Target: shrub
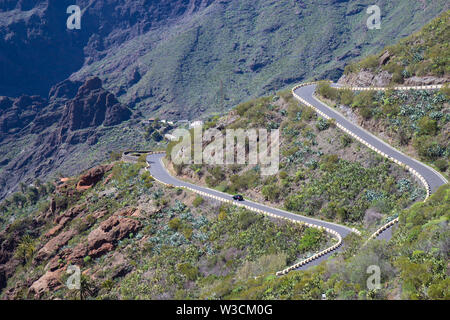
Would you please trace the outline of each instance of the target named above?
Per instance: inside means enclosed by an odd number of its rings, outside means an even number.
[[[16,205],[22,208],[26,202],[27,199],[26,198],[24,194],[20,192],[17,192],[13,194],[12,198],[12,202]]]
[[[440,90],[440,92],[446,96],[448,100],[449,98],[450,100],[450,86],[448,85],[443,86]]]
[[[182,173],[184,166],[184,164],[173,164],[173,167],[175,171],[176,175],[180,175]]]
[[[355,96],[353,102],[352,107],[357,108],[367,107],[371,107],[374,106],[375,102],[375,92],[373,91],[365,91],[361,92]]]
[[[348,89],[344,89],[346,90],[341,90],[340,93],[339,97],[340,99],[340,103],[348,106],[352,105],[354,97],[354,92]]]
[[[81,233],[89,228],[89,223],[83,219],[81,218],[76,218],[75,220],[74,218],[73,225],[75,229],[76,229],[78,233]]]
[[[120,152],[111,151],[110,154],[110,161],[117,161],[121,159],[122,155]]]
[[[295,175],[295,179],[296,181],[303,180],[306,178],[306,175],[304,171],[302,170],[298,170]]]
[[[341,222],[345,222],[347,219],[348,218],[346,209],[342,207],[339,207],[338,209],[337,207],[336,214],[338,218]]]
[[[181,226],[181,222],[180,218],[176,217],[169,221],[168,225],[170,229],[177,231]]]
[[[382,107],[383,114],[384,114],[387,116],[393,116],[397,115],[400,111],[400,107],[398,105],[392,104],[384,104]]]
[[[161,141],[163,138],[163,136],[158,132],[160,131],[154,131],[152,135],[151,136],[152,140],[156,141],[157,142]]]
[[[194,199],[193,204],[193,206],[196,207],[200,206],[204,201],[203,197],[199,196],[198,196]]]
[[[145,153],[143,154],[141,154],[138,158],[137,162],[142,163],[146,163],[147,154]]]
[[[316,115],[316,112],[311,108],[308,107],[303,110],[302,117],[305,121],[309,121],[313,119]]]
[[[366,69],[370,70],[375,68],[378,67],[379,64],[377,56],[373,55],[371,55],[360,62],[359,64],[361,68],[362,69]]]
[[[320,118],[316,124],[316,126],[319,131],[323,131],[328,129],[330,127],[330,123],[326,120],[322,118]]]
[[[286,179],[288,176],[287,172],[283,170],[284,171],[280,171],[279,174],[280,179]]]
[[[211,175],[206,177],[206,182],[209,187],[215,187],[222,182],[225,178],[225,174],[221,167],[217,166],[208,170],[208,171],[210,174]]]
[[[147,188],[151,188],[153,184],[154,179],[147,170],[141,176],[144,182],[144,184]]]
[[[192,264],[186,263],[182,263],[177,266],[178,271],[185,275],[188,280],[195,281],[199,275],[199,271],[197,267],[190,265]]]
[[[239,104],[236,108],[236,112],[237,112],[239,116],[243,116],[247,110],[251,108],[253,106],[253,102],[249,101],[250,102],[246,102]]]
[[[221,221],[225,220],[227,216],[227,214],[226,210],[222,209],[220,209],[218,217],[218,220]]]
[[[320,166],[321,170],[332,172],[336,167],[336,165],[339,161],[339,159],[337,155],[333,154],[329,155],[324,155],[321,160],[321,164]]]
[[[342,147],[344,147],[344,148],[350,145],[352,142],[353,141],[351,137],[347,135],[341,135],[340,139]]]
[[[281,191],[277,184],[271,184],[269,185],[265,185],[262,189],[261,191],[266,200],[273,201],[277,201],[281,193]]]
[[[264,255],[260,257],[255,261],[246,261],[242,266],[237,273],[239,276],[239,278],[244,280],[261,275],[261,274],[274,273],[280,270],[286,266],[288,256],[284,253],[279,253],[275,254]]]
[[[297,104],[290,104],[287,112],[289,120],[296,121],[294,120],[299,120],[299,115],[301,115],[302,111],[301,107]]]
[[[437,131],[437,124],[436,120],[434,120],[426,116],[424,117],[423,117],[418,121],[419,133],[419,134],[424,135],[435,135]]]
[[[35,247],[34,240],[31,236],[27,235],[25,235],[21,240],[17,248],[16,247],[15,256],[23,263],[28,263],[31,259],[32,258],[36,248]]]
[[[437,142],[433,141],[432,137],[427,135],[423,135],[423,136],[416,137],[413,141],[413,147],[418,151],[419,155],[425,158],[426,159],[433,160],[433,161],[441,157],[444,153],[444,148],[441,147]]]
[[[434,162],[435,166],[441,171],[444,172],[446,171],[448,167],[448,163],[447,160],[443,159],[439,159]]]
[[[328,99],[332,100],[336,100],[338,96],[338,90],[335,90],[337,89],[331,87],[330,84],[326,83],[322,83],[324,84],[319,84],[317,90],[320,95]]]
[[[299,248],[300,251],[309,251],[311,250],[319,247],[321,239],[323,234],[320,230],[313,228],[307,228],[303,236],[300,241]]]
[[[247,210],[242,210],[239,214],[238,221],[238,225],[241,230],[245,230],[246,229],[253,223],[258,219],[258,216],[252,212]]]
[[[367,107],[364,107],[360,108],[360,113],[362,117],[366,120],[370,119],[372,116],[372,112],[371,108]]]
[[[398,72],[398,71],[394,73],[392,77],[392,81],[393,83],[402,84],[404,80],[404,77],[402,72]]]
[[[228,188],[228,191],[233,192],[235,192],[241,190],[250,188],[255,186],[259,183],[260,179],[260,176],[258,172],[254,170],[249,170],[239,175],[234,175],[230,177],[231,184]]]

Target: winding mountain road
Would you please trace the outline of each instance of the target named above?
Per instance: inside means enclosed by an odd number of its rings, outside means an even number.
[[[162,161],[165,155],[164,153],[156,153],[147,156],[148,169],[150,173],[156,180],[175,187],[179,187],[188,188],[197,192],[201,192],[210,197],[224,201],[230,201],[233,197],[229,194],[223,193],[219,191],[189,183],[172,176],[165,167]],[[277,217],[310,224],[330,229],[336,231],[342,238],[355,231],[348,227],[341,225],[291,213],[290,212],[257,203],[249,200],[245,200],[243,201],[232,201],[235,203],[241,205],[245,205],[254,209],[270,213]],[[319,264],[323,260],[327,259],[331,252],[312,261],[308,265],[308,267]],[[306,266],[301,267],[305,268]]]
[[[449,182],[443,176],[432,168],[402,153],[364,129],[348,120],[340,113],[317,99],[314,95],[316,84],[309,85],[300,87],[294,90],[294,93],[323,113],[336,120],[336,122],[375,148],[381,151],[387,155],[414,169],[416,171],[425,179],[429,186],[431,193],[435,192],[439,187]],[[338,87],[335,83],[333,87]]]
[[[335,252],[342,250],[341,244],[341,240],[351,233],[359,231],[345,226],[300,215],[291,213],[283,210],[260,204],[249,200],[245,200],[241,202],[231,200],[231,195],[183,181],[171,175],[163,164],[162,160],[165,155],[164,153],[155,153],[147,156],[148,169],[151,175],[157,180],[165,184],[177,187],[182,187],[223,202],[233,202],[238,205],[245,206],[249,209],[283,219],[287,219],[296,222],[301,222],[311,226],[324,228],[338,237],[339,242],[335,245],[297,264],[277,273],[279,276],[293,270],[305,269],[318,264],[327,259]],[[441,186],[449,182],[444,177],[435,170],[424,164],[402,153],[362,128],[349,121],[340,113],[318,100],[314,95],[316,84],[310,84],[308,85],[298,86],[294,87],[293,92],[294,97],[312,107],[318,112],[326,117],[335,119],[337,125],[342,129],[364,141],[367,146],[377,150],[384,156],[389,158],[394,161],[402,163],[411,168],[414,173],[423,177],[422,181],[427,189],[427,195],[434,192]],[[382,232],[374,233],[375,238],[389,240],[392,234],[391,225],[384,227]]]

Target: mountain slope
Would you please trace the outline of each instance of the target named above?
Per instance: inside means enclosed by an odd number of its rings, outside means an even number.
[[[0,199],[17,189],[19,182],[31,184],[38,178],[47,180],[51,175],[55,176],[57,171],[61,174],[72,174],[105,159],[112,150],[129,147],[132,141],[137,144],[143,140],[142,135],[135,130],[128,129],[132,112],[125,106],[119,103],[113,94],[103,89],[101,80],[97,78],[92,78],[83,83],[76,83],[68,81],[63,82],[53,87],[48,100],[35,96],[24,95],[16,99],[5,97],[0,97],[0,165]]]
[[[294,271],[285,276],[276,278],[260,278],[256,280],[238,283],[241,289],[238,293],[231,290],[224,292],[223,297],[230,299],[292,299],[296,300],[315,299],[321,299],[324,292],[327,299],[364,300],[386,299],[437,300],[449,300],[450,284],[448,273],[448,249],[449,229],[448,220],[450,188],[448,184],[443,186],[424,203],[419,203],[408,209],[401,212],[399,227],[394,231],[393,238],[390,242],[374,241],[362,251],[355,239],[347,239],[347,249],[344,255],[319,267],[306,271]],[[367,272],[368,267],[373,265],[380,267],[381,273],[381,288],[369,290],[366,282],[372,273]]]
[[[370,1],[252,1],[223,0],[133,1],[122,0],[104,1],[79,0],[74,2],[84,10],[81,30],[65,30],[65,8],[74,1],[41,0],[36,2],[1,0],[0,5],[0,49],[0,70],[0,91],[1,95],[46,94],[51,86],[73,74],[72,79],[83,80],[95,74],[104,81],[106,88],[116,94],[122,103],[138,107],[146,114],[157,112],[171,118],[193,117],[205,112],[221,110],[236,104],[250,96],[257,96],[304,79],[315,77],[336,79],[342,73],[345,62],[354,57],[370,52],[375,52],[383,46],[411,33],[449,6],[444,0],[426,2],[396,1],[379,1],[383,16],[382,29],[369,31],[366,26],[367,15],[365,11]]]
[[[425,191],[419,181],[392,162],[386,160],[350,137],[339,129],[332,121],[327,121],[317,115],[312,108],[299,104],[290,91],[285,91],[273,96],[264,97],[243,103],[224,116],[214,117],[212,121],[206,123],[204,128],[216,130],[211,137],[203,139],[204,149],[203,157],[207,157],[212,150],[206,151],[209,143],[221,138],[220,133],[226,141],[225,130],[242,128],[251,129],[279,129],[279,170],[269,176],[262,174],[263,164],[233,164],[229,165],[199,164],[190,163],[177,165],[172,162],[167,166],[173,175],[198,185],[203,185],[232,194],[239,193],[254,201],[276,207],[280,207],[290,212],[356,227],[368,236],[386,222],[395,218],[397,212],[413,203],[424,199]],[[182,157],[182,150],[173,147],[179,142],[169,142],[165,157],[170,160]],[[173,150],[179,150],[177,154],[172,154]]]
[[[65,24],[67,17],[66,8],[75,1],[63,0],[14,1],[0,0],[0,96],[10,96],[0,100],[0,197],[17,189],[19,180],[30,184],[37,178],[45,179],[59,171],[65,174],[73,174],[105,160],[111,150],[149,147],[139,122],[143,117],[160,115],[166,118],[198,118],[210,113],[222,112],[253,96],[260,96],[306,78],[339,78],[347,60],[368,52],[375,52],[385,45],[414,31],[449,6],[446,1],[438,0],[428,2],[384,1],[379,2],[383,15],[382,29],[368,31],[366,25],[368,1],[248,1],[179,0],[175,1],[79,0],[74,2],[83,9],[82,30],[67,30]],[[64,143],[57,139],[47,144],[58,130],[65,102],[74,97],[79,86],[93,75],[99,76],[105,89],[116,97],[119,102],[134,110],[133,120],[119,125],[81,128]],[[65,101],[50,102],[55,94]],[[95,116],[94,112],[72,118]],[[98,125],[99,121],[92,119],[92,124]]]
[[[391,46],[384,48],[381,52],[376,55],[371,55],[358,62],[354,62],[345,67],[345,75],[338,81],[345,85],[367,86],[372,85],[385,86],[389,84],[421,85],[440,84],[445,83],[450,81],[450,56],[449,52],[450,26],[450,11],[447,11],[426,25],[421,30]],[[384,83],[376,83],[376,79],[384,80]]]
[[[4,220],[0,219],[0,298],[5,299],[79,299],[81,292],[66,288],[67,267],[72,264],[79,266],[83,274],[83,278],[91,289],[91,296],[101,299],[179,299],[212,297],[233,286],[235,282],[268,273],[273,273],[299,258],[330,245],[332,241],[323,231],[288,222],[268,218],[234,206],[222,205],[183,190],[165,187],[153,181],[147,172],[143,172],[144,163],[132,164],[120,162],[97,167],[80,176],[61,182],[51,183],[27,190],[25,200],[18,195],[12,202],[3,202],[0,208]]]
[[[449,167],[450,103],[450,93],[448,85],[436,90],[391,90],[376,92],[365,91],[355,92],[348,90],[339,90],[332,88],[327,84],[321,84],[318,90],[319,95],[362,126],[409,155],[428,163],[447,176]],[[346,67],[346,72],[339,80],[340,84],[352,86],[385,86],[402,84],[406,86],[417,85],[443,84],[450,83],[449,55],[450,23],[450,11],[447,11],[426,25],[418,32],[402,40],[395,45],[386,47],[376,55],[371,55],[359,61],[353,62]]]
[[[356,1],[216,1],[199,13],[163,31],[151,31],[122,45],[119,51],[109,52],[105,58],[84,68],[72,78],[77,79],[91,73],[106,78],[106,87],[119,94],[119,98],[131,105],[135,103],[144,113],[157,112],[171,118],[185,117],[190,118],[197,116],[199,112],[215,112],[234,105],[249,97],[254,97],[299,81],[313,77],[337,79],[342,72],[345,62],[352,57],[378,50],[382,46],[408,34],[439,12],[445,5],[438,2],[428,5],[408,1],[392,2],[386,1],[381,3],[384,18],[383,29],[378,31],[367,31],[365,9],[373,3]],[[140,79],[135,83],[124,78],[123,69],[128,74],[139,73]]]

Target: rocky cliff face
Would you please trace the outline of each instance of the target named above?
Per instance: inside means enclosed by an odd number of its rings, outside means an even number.
[[[25,222],[17,225],[9,225],[4,231],[0,232],[0,291],[6,287],[7,281],[22,262],[14,253],[26,233],[34,238],[42,233],[42,241],[36,245],[36,253],[31,262],[34,267],[45,262],[45,273],[40,277],[31,277],[25,281],[31,295],[38,297],[44,293],[57,288],[61,285],[60,277],[67,268],[67,264],[60,262],[65,261],[75,264],[83,264],[83,259],[88,255],[93,258],[101,256],[115,249],[119,241],[140,229],[143,224],[135,218],[140,216],[139,209],[131,207],[118,210],[110,216],[108,210],[101,209],[92,214],[86,204],[79,204],[68,209],[56,205],[52,206]],[[58,196],[68,197],[75,201],[79,198],[81,194],[101,181],[105,174],[112,170],[113,165],[107,165],[96,167],[78,177],[77,185],[83,184],[84,188],[77,188],[77,191],[73,191],[72,186],[67,183],[61,183],[57,185],[54,193],[49,196],[53,199]],[[72,248],[65,247],[69,240],[78,235],[85,229],[91,227],[103,217],[102,222],[88,234],[87,245],[83,242]],[[12,298],[19,292],[14,287],[4,294],[4,298]],[[83,228],[65,228],[76,220],[80,221]],[[50,224],[53,227],[45,232],[42,231]],[[107,182],[106,178],[103,183]]]
[[[35,1],[21,0],[0,0],[0,76],[0,93],[4,95],[15,96],[25,93],[45,95],[53,85],[65,79],[85,65],[103,58],[105,50],[116,48],[124,42],[138,36],[152,28],[156,28],[182,16],[191,14],[206,6],[213,1],[207,0],[181,0],[171,1],[121,0],[109,1],[99,0],[94,2],[89,0],[39,0]],[[69,16],[66,12],[67,6],[77,4],[83,9],[82,26],[81,30],[67,30],[66,21]]]
[[[33,122],[48,102],[46,100],[38,96],[33,96],[23,95],[18,98],[0,97],[0,142],[7,136],[18,132]]]
[[[371,86],[380,87],[385,87],[390,85],[392,81],[393,75],[387,71],[383,71],[379,73],[375,73],[368,70],[361,70],[360,72],[343,75],[338,81],[338,83],[347,86],[367,87]],[[413,76],[415,77],[405,78],[403,84],[398,84],[396,85],[413,86],[432,85],[449,83],[450,79],[448,76],[439,77],[431,76],[425,76],[421,77]]]
[[[118,124],[130,118],[131,112],[128,108],[119,103],[115,96],[102,88],[102,82],[99,78],[95,77],[86,81],[83,85],[79,87],[78,91],[75,97],[66,104],[64,114],[60,123],[60,127],[73,131],[90,127],[96,127],[101,125],[110,126]]]
[[[392,79],[392,75],[386,71],[384,71],[378,74],[375,74],[367,70],[363,70],[357,73],[352,73],[347,75],[343,75],[338,81],[338,83],[347,86],[354,86],[363,87],[374,86],[381,87],[388,86]]]
[[[31,181],[58,169],[64,162],[72,174],[93,165],[93,161],[82,166],[79,160],[70,157],[71,153],[95,146],[99,138],[108,136],[108,147],[131,148],[135,139],[118,141],[124,133],[113,132],[115,127],[130,118],[130,111],[122,105],[130,106],[138,114],[168,118],[195,118],[206,113],[222,111],[253,96],[265,94],[306,79],[339,79],[346,62],[356,56],[366,54],[409,34],[447,8],[447,0],[434,0],[430,3],[406,1],[399,2],[383,1],[383,32],[375,35],[367,30],[365,9],[372,4],[370,0],[358,1],[317,1],[309,2],[285,0],[278,1],[266,0],[176,0],[172,1],[124,0],[0,0],[0,96],[0,115],[0,199],[6,193],[13,191],[21,179]],[[66,29],[67,6],[78,4],[83,11],[80,31]],[[360,76],[362,83],[387,81],[382,77]],[[97,161],[104,160],[107,143],[94,157]]]
[[[95,75],[105,80],[105,86],[127,105],[140,107],[146,113],[164,113],[168,118],[193,117],[208,110],[229,107],[252,95],[265,93],[303,79],[315,77],[337,79],[341,74],[345,62],[357,55],[374,50],[414,31],[443,10],[447,5],[445,0],[435,0],[428,4],[420,2],[382,3],[385,20],[382,34],[374,38],[365,28],[365,9],[373,3],[369,1],[322,1],[308,3],[288,0],[278,1],[265,0],[256,2],[248,0],[176,0],[172,1],[122,0],[35,0],[0,0],[0,95],[19,97],[23,94],[45,96],[53,85],[68,78],[81,81]],[[67,7],[73,4],[79,5],[83,12],[80,31],[66,29]],[[396,21],[395,26],[389,23],[393,16]]]
[[[68,145],[70,149],[84,144],[91,145],[97,142],[100,126],[109,127],[117,125],[130,119],[132,113],[127,107],[119,103],[113,94],[102,88],[102,81],[94,76],[78,87],[79,83],[69,81],[65,81],[50,89],[49,100],[34,96],[22,96],[16,99],[5,97],[0,97],[0,146],[4,147],[18,140],[24,139],[28,141],[27,149],[19,157],[9,158],[7,154],[0,155],[0,164],[4,165],[0,175],[0,184],[10,188],[1,188],[0,198],[12,190],[23,177],[32,172],[38,177],[52,171],[55,162],[64,162],[71,156],[62,145]],[[30,137],[36,137],[30,141]]]

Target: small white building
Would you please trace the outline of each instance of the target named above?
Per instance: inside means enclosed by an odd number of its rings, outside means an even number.
[[[160,122],[165,124],[174,125],[174,122],[173,121],[169,121],[164,119],[162,120],[160,120]]]
[[[194,121],[190,123],[190,128],[199,127],[199,126],[203,126],[203,121],[199,120],[195,121]]]
[[[152,123],[156,122],[155,121],[155,118],[149,118],[142,121],[142,123],[146,125]]]
[[[171,134],[165,134],[164,136],[167,140],[172,141],[176,141],[177,139],[177,137]]]

